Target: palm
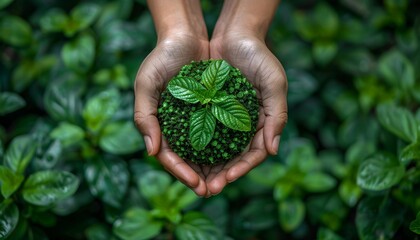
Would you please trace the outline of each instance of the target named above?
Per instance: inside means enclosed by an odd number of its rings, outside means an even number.
[[[217,39],[212,40],[211,44],[206,40],[198,39],[192,36],[176,36],[159,42],[157,46],[149,55],[142,64],[137,75],[135,86],[136,95],[135,106],[135,120],[140,130],[144,135],[149,154],[156,156],[164,167],[168,171],[182,182],[191,188],[200,196],[218,194],[227,183],[245,174],[264,160],[268,153],[275,154],[277,150],[277,146],[273,140],[275,135],[280,133],[287,118],[287,110],[285,97],[286,93],[286,81],[283,69],[280,63],[261,41],[245,36],[237,35],[231,38]],[[193,60],[208,59],[209,57],[215,59],[224,59],[241,70],[254,86],[262,103],[260,110],[257,132],[251,142],[249,149],[233,160],[226,164],[212,167],[203,167],[182,159],[170,149],[167,143],[162,137],[161,130],[157,118],[157,109],[161,93],[165,88],[168,82],[179,70],[183,66]]]
[[[178,36],[160,41],[156,47],[143,62],[137,74],[135,85],[136,98],[135,103],[135,122],[145,138],[146,144],[148,147],[148,153],[157,157],[166,170],[170,172],[182,182],[193,189],[198,195],[205,195],[207,192],[204,182],[204,175],[200,167],[190,162],[183,160],[172,151],[168,146],[166,140],[162,139],[161,130],[157,118],[157,110],[161,92],[164,90],[168,82],[179,70],[183,65],[187,64],[193,60],[208,59],[209,55],[208,50],[209,49],[207,40],[198,39],[192,36]]]
[[[257,92],[257,96],[261,101],[259,119],[256,133],[254,137],[251,141],[249,149],[233,160],[224,165],[219,165],[211,168],[207,176],[206,181],[207,187],[211,194],[216,194],[220,192],[227,183],[235,180],[239,177],[245,174],[264,160],[268,154],[276,154],[278,142],[272,140],[280,133],[287,119],[286,93],[287,87],[286,78],[282,66],[275,56],[269,51],[264,43],[256,38],[251,38],[247,35],[242,36],[238,34],[231,37],[224,38],[223,42],[219,39],[212,39],[210,47],[210,57],[217,59],[221,58],[226,60],[235,67],[239,68],[255,88]]]

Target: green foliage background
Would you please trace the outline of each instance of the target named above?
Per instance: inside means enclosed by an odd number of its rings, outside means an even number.
[[[175,239],[419,239],[420,229],[420,109],[420,7],[418,1],[398,0],[283,1],[275,17],[267,39],[268,45],[285,66],[289,82],[289,121],[282,137],[279,155],[271,157],[245,177],[229,185],[220,195],[207,199],[201,199],[165,172],[154,159],[147,156],[142,139],[132,124],[133,95],[132,86],[139,64],[153,48],[156,38],[151,18],[144,1],[124,0],[118,1],[0,0],[0,141],[0,239]],[[202,1],[210,33],[215,24],[222,2]]]

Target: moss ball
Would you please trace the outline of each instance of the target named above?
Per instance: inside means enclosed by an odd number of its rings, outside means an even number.
[[[227,162],[240,154],[250,142],[251,138],[255,135],[258,118],[259,106],[258,100],[256,96],[256,92],[253,87],[237,68],[230,67],[229,77],[223,86],[222,91],[226,91],[229,95],[233,95],[249,112],[251,120],[251,131],[238,131],[227,127],[217,120],[216,125],[212,140],[203,150],[197,151],[192,146],[189,137],[189,124],[191,115],[196,111],[206,106],[199,102],[194,104],[175,98],[167,89],[161,93],[161,100],[158,109],[158,118],[162,132],[172,150],[182,158],[201,165],[213,165]],[[182,68],[176,77],[189,77],[200,83],[203,72],[212,60],[206,60],[204,61],[192,62]]]

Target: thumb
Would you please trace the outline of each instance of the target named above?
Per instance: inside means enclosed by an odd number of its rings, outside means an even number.
[[[270,78],[263,81],[265,83],[261,90],[263,108],[265,117],[264,124],[264,130],[263,130],[265,146],[268,151],[268,153],[273,155],[277,154],[280,140],[280,136],[287,122],[288,115],[287,104],[287,82],[285,74],[280,62],[276,58],[276,61],[278,64],[273,74],[269,74]]]
[[[149,155],[155,155],[159,152],[160,148],[161,140],[161,131],[157,116],[157,111],[159,100],[160,94],[159,90],[159,86],[157,86],[155,81],[151,81],[140,72],[138,73],[135,85],[134,120],[137,127],[143,136],[146,145],[147,151]]]

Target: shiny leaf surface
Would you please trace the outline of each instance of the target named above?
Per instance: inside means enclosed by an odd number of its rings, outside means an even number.
[[[79,185],[79,180],[76,176],[69,172],[49,171],[41,171],[33,174],[29,176],[25,183],[23,188],[22,193],[24,200],[32,204],[40,206],[47,206],[53,204],[70,196],[75,193]]]

